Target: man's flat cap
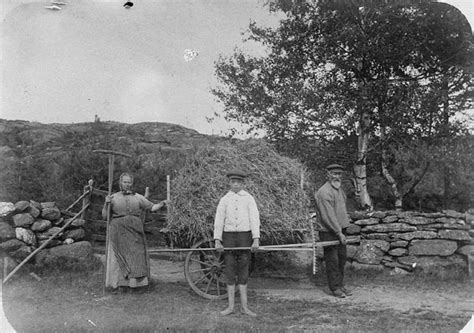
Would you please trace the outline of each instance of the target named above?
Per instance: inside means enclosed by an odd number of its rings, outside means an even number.
[[[246,176],[247,178],[247,174],[241,170],[237,169],[232,169],[232,170],[228,172],[226,176],[231,179],[238,179],[243,180]]]
[[[327,172],[328,171],[344,171],[344,167],[342,165],[338,164],[331,164],[326,167]]]

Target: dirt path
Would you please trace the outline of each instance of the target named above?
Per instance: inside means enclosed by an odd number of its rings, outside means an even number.
[[[376,310],[392,309],[402,312],[411,313],[409,312],[421,313],[425,311],[433,311],[443,313],[447,315],[467,316],[474,315],[474,290],[453,289],[445,290],[438,288],[434,289],[429,286],[423,288],[406,286],[392,285],[365,284],[359,283],[350,287],[354,289],[354,295],[343,299],[338,299],[328,295],[325,286],[316,286],[307,279],[303,279],[299,281],[291,281],[271,278],[253,277],[249,283],[249,288],[261,296],[289,300],[299,300],[325,302],[336,304],[343,304],[353,307],[361,307],[365,309]],[[151,269],[152,277],[158,281],[187,283],[184,276],[184,262],[167,260],[153,259],[151,263]]]

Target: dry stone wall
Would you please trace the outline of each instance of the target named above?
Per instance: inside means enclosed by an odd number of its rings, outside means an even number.
[[[44,244],[48,239],[59,231],[70,221],[71,217],[67,213],[63,212],[56,206],[55,202],[36,202],[32,200],[30,201],[21,201],[14,203],[4,202],[0,202],[0,249],[11,258],[18,262],[22,261],[35,250]],[[84,241],[86,234],[84,228],[85,220],[81,219],[76,219],[72,222],[44,247],[32,261],[41,266],[43,263],[50,263],[53,265],[63,262],[74,263],[74,261],[89,260],[92,255],[92,247],[89,242]],[[50,259],[49,254],[61,253],[61,256],[55,255],[57,260]]]
[[[446,269],[457,268],[466,268],[472,277],[474,249],[474,210],[463,213],[448,210],[443,212],[429,213],[393,211],[355,212],[351,213],[352,222],[348,230],[348,234],[361,237],[360,245],[348,245],[348,257],[354,266],[370,265],[394,269],[398,272],[411,271],[419,269],[427,273],[437,274]]]

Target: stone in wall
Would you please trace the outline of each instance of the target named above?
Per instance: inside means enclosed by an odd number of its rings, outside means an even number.
[[[28,227],[34,223],[34,218],[28,213],[21,213],[13,216],[13,221],[15,226],[18,227]]]
[[[443,210],[443,213],[448,217],[454,218],[457,219],[461,219],[465,217],[465,215],[466,214],[462,213],[452,210]]]
[[[75,227],[81,227],[85,225],[86,221],[83,219],[78,218],[74,220],[70,225],[70,226]],[[68,219],[63,223],[66,224],[71,220]]]
[[[49,241],[45,247],[45,248],[49,248],[61,245],[63,244],[63,242],[57,239],[53,239]],[[49,240],[40,240],[38,243],[38,247],[42,246],[42,245],[48,241]]]
[[[371,234],[366,234],[364,237],[367,239],[376,239],[388,241],[390,240],[390,236],[388,234],[384,233],[369,233]]]
[[[466,256],[470,255],[474,256],[474,245],[466,245],[461,247],[456,251],[456,252]]]
[[[409,251],[405,248],[397,247],[399,248],[394,248],[390,250],[389,251],[388,253],[392,256],[400,257],[401,256],[405,256],[408,252]]]
[[[75,241],[79,241],[84,239],[85,237],[85,233],[84,229],[80,228],[76,228],[78,229],[73,229],[65,231],[63,238],[71,238]]]
[[[49,238],[61,229],[62,228],[56,227],[51,227],[51,228],[44,232],[36,234],[38,240],[44,240]],[[58,237],[62,235],[64,233],[62,232],[58,234]]]
[[[424,225],[428,224],[433,223],[432,219],[427,218],[418,216],[406,216],[403,220],[399,221],[402,222],[407,223],[411,225]]]
[[[414,240],[410,243],[409,250],[409,255],[424,256],[449,256],[453,254],[457,249],[457,244],[455,241],[445,240]]]
[[[347,258],[352,260],[353,259],[354,259],[356,254],[359,247],[360,246],[352,245],[348,245],[346,246],[347,252]],[[321,257],[323,257],[322,255]]]
[[[370,217],[366,211],[353,211],[349,213],[350,218],[354,221],[364,219],[366,219]]]
[[[19,213],[24,212],[30,205],[31,204],[27,201],[20,201],[16,202],[14,206],[15,206],[15,211]]]
[[[15,228],[16,238],[21,241],[28,245],[36,246],[37,241],[36,238],[35,233],[29,229],[18,227],[19,228]]]
[[[33,252],[33,248],[24,244],[24,245],[15,251],[10,252],[9,255],[10,256],[13,258],[20,260],[23,260],[29,255]]]
[[[374,218],[371,218],[367,219],[363,219],[355,221],[354,224],[359,226],[374,225],[379,223],[380,221],[380,219]]]
[[[360,226],[356,225],[351,223],[347,228],[346,231],[348,235],[356,235],[360,234],[361,228]]]
[[[401,240],[410,241],[414,239],[434,239],[438,238],[438,234],[436,232],[432,231],[413,231],[415,232],[402,233],[396,234],[396,238]]]
[[[373,218],[382,219],[386,217],[387,216],[387,212],[383,211],[375,211],[371,213],[368,214]]]
[[[31,230],[36,232],[40,232],[44,231],[48,229],[52,226],[52,222],[48,220],[38,220],[34,222],[31,227]]]
[[[393,223],[398,221],[399,220],[397,216],[391,215],[389,216],[387,216],[384,218],[382,220],[383,223]]]
[[[33,218],[38,218],[40,216],[41,212],[37,207],[30,205],[26,210],[26,212],[30,214]]]
[[[385,241],[381,240],[362,240],[360,245],[354,257],[354,258],[358,263],[375,265],[376,264],[380,264],[383,257],[385,253],[389,248],[389,243]]]
[[[47,208],[43,208],[41,212],[41,217],[48,220],[53,221],[58,219],[61,217],[61,213],[59,209],[56,207],[45,207]]]
[[[396,232],[404,232],[415,231],[418,229],[414,226],[411,226],[407,224],[403,223],[390,223],[392,224],[388,224],[370,225],[366,226],[360,231],[363,233],[370,233],[377,232],[381,233]]]
[[[11,239],[16,238],[16,235],[15,230],[12,226],[7,223],[3,222],[0,222],[0,241],[5,241]]]
[[[2,217],[7,216],[15,211],[15,207],[13,203],[9,202],[0,202],[0,217]]]
[[[457,230],[443,229],[438,231],[439,238],[445,239],[456,240],[460,240],[458,241],[465,240],[471,240],[471,238],[468,232],[463,230]]]
[[[41,203],[40,204],[40,210],[46,209],[47,208],[52,208],[56,207],[56,206],[55,202],[43,202]]]
[[[400,240],[396,240],[398,241],[394,241],[390,243],[390,248],[402,248],[407,246],[409,242],[408,241]]]
[[[11,239],[4,242],[0,243],[0,248],[5,251],[8,252],[15,251],[26,244],[17,239]]]

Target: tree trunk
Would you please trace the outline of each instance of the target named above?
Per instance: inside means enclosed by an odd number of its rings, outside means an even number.
[[[382,173],[386,180],[390,185],[392,190],[392,194],[394,195],[395,199],[395,208],[398,212],[402,210],[403,199],[403,195],[399,192],[397,183],[394,178],[393,178],[389,172],[387,167],[388,165],[387,160],[386,151],[382,151],[382,161],[381,163]]]
[[[367,151],[370,135],[369,129],[370,121],[369,115],[365,112],[362,115],[361,120],[359,126],[357,130],[358,138],[358,148],[357,159],[354,165],[355,181],[355,194],[359,201],[360,208],[367,210],[372,210],[373,208],[372,202],[368,192],[366,180],[367,180],[366,167],[366,161]]]

